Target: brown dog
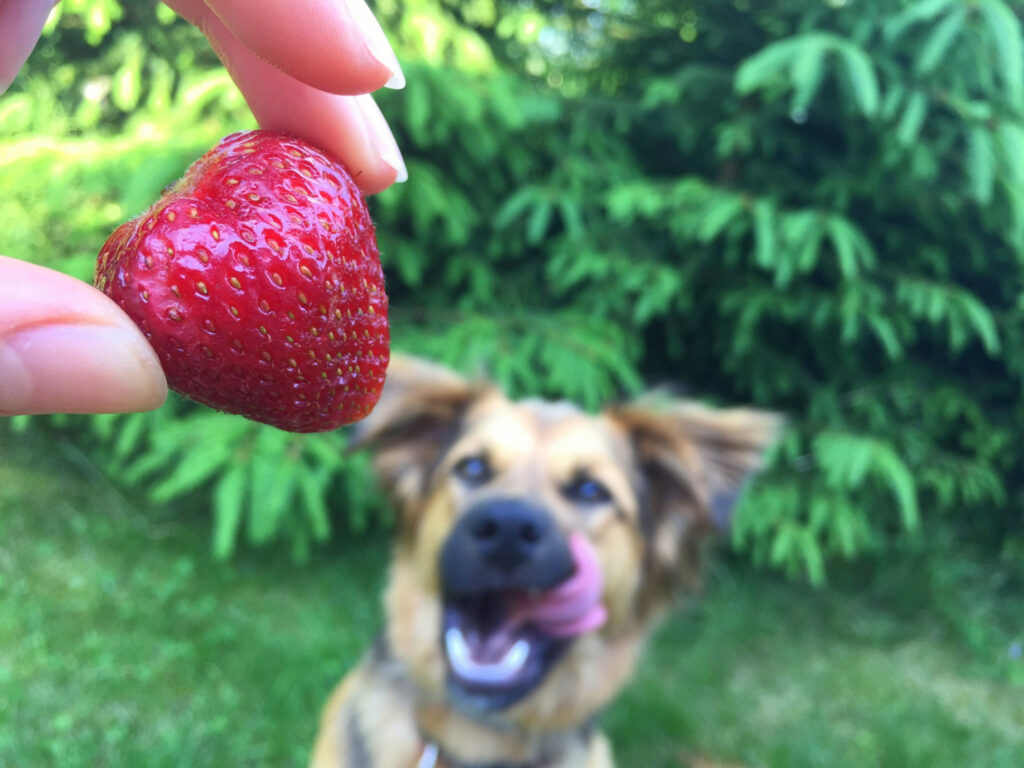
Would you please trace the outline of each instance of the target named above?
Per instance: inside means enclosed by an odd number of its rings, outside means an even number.
[[[746,477],[757,468],[779,425],[776,416],[746,409],[714,410],[681,401],[643,400],[592,415],[564,402],[510,401],[493,385],[468,380],[432,364],[395,357],[380,403],[358,431],[357,442],[373,450],[375,471],[397,505],[400,524],[385,601],[387,627],[375,647],[331,695],[324,712],[311,763],[316,768],[612,768],[613,761],[607,740],[594,726],[595,718],[630,678],[646,637],[678,587],[696,587],[702,542],[727,515]]]

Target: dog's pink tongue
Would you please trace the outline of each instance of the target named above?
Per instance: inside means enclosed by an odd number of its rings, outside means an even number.
[[[600,601],[603,585],[595,551],[585,537],[578,533],[570,535],[569,544],[576,568],[575,573],[567,580],[551,590],[538,594],[520,596],[512,610],[512,620],[516,623],[529,621],[546,634],[562,637],[576,636],[596,629],[604,624],[608,613]]]

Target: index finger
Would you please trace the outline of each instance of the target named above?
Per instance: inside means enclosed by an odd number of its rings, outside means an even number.
[[[256,6],[249,0],[164,0],[170,7],[201,29],[211,41],[217,36],[213,16],[217,19],[230,34],[260,58],[292,77],[316,89],[336,94],[354,95],[368,93],[383,87],[402,88],[405,82],[399,63],[382,29],[363,0],[265,0]]]

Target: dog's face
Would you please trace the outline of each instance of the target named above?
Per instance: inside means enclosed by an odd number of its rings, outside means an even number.
[[[696,584],[701,543],[714,528],[714,516],[726,516],[745,477],[756,468],[778,425],[774,416],[749,410],[716,411],[681,403],[627,405],[594,416],[566,403],[509,400],[498,390],[419,361],[394,358],[381,402],[362,426],[359,440],[375,451],[375,469],[399,507],[401,530],[387,597],[390,648],[425,690],[466,712],[533,729],[566,728],[583,722],[611,699],[629,677],[649,627],[678,586]]]

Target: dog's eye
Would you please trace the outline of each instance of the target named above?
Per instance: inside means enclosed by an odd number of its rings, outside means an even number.
[[[472,455],[464,458],[457,462],[454,468],[454,474],[466,483],[473,485],[480,485],[486,482],[492,477],[493,473],[489,464],[485,457],[477,455]]]
[[[609,502],[612,497],[606,486],[599,481],[587,476],[578,476],[562,489],[566,497],[574,502],[591,505],[601,504]]]

